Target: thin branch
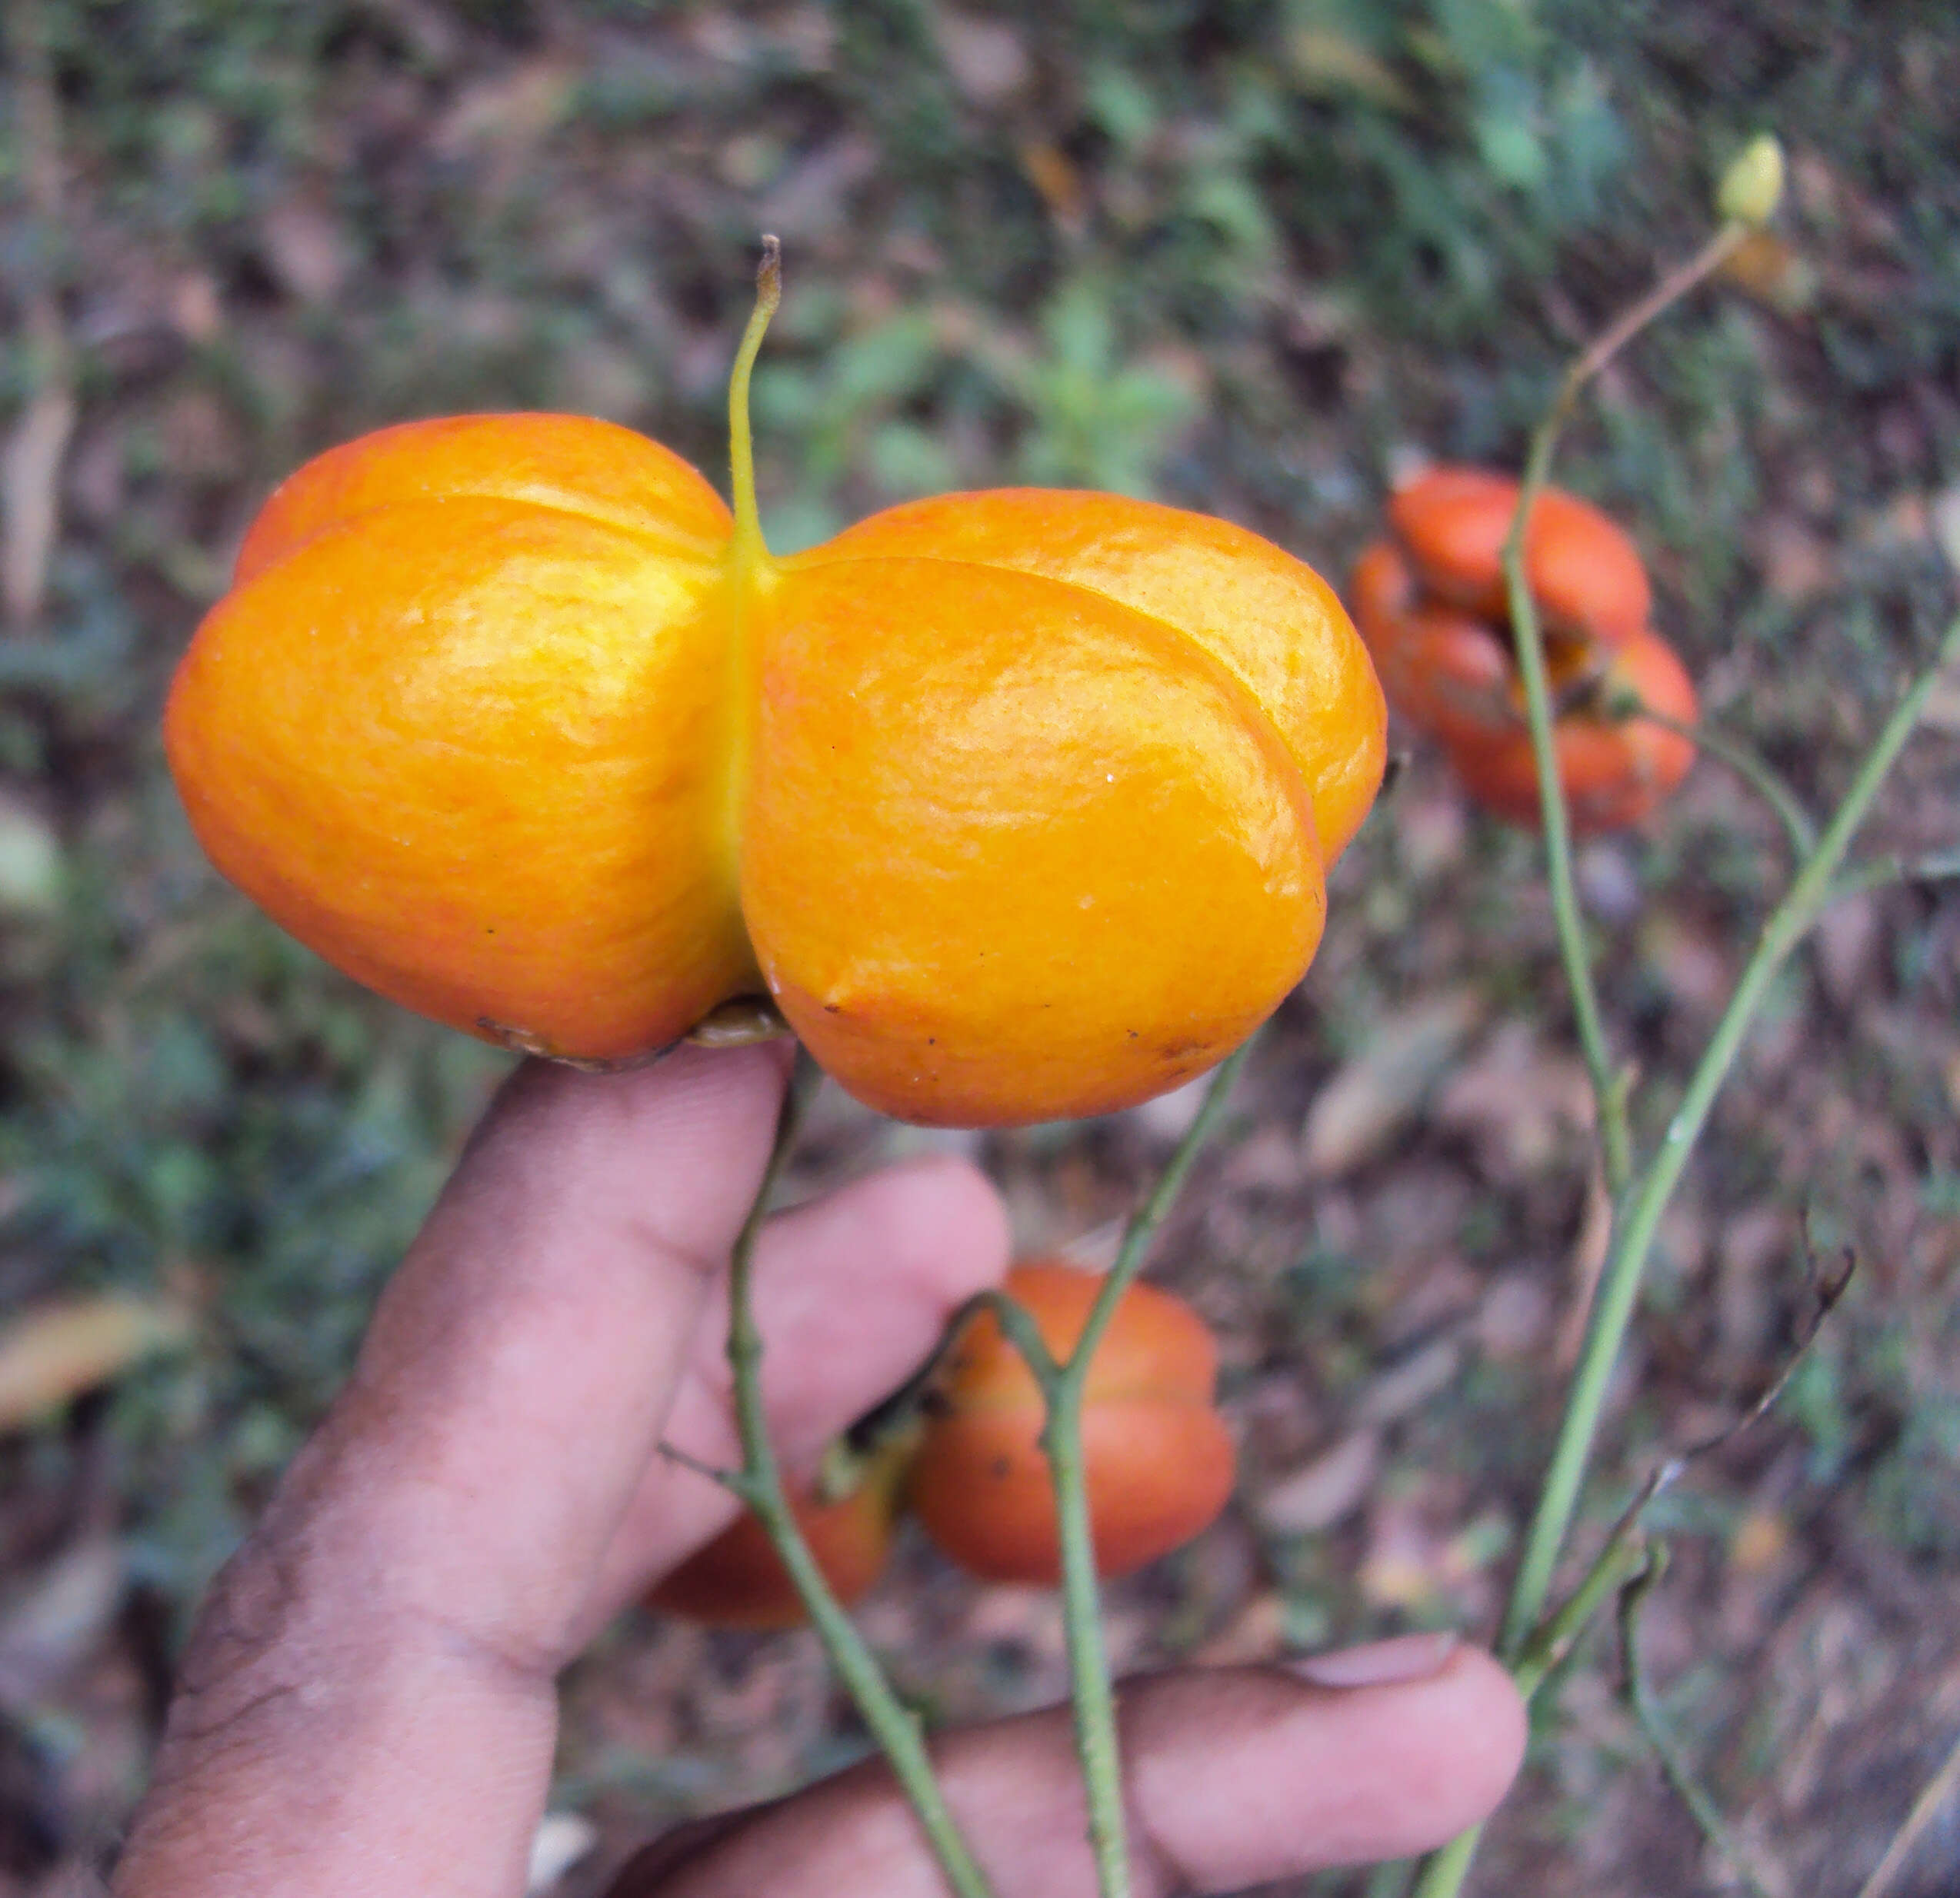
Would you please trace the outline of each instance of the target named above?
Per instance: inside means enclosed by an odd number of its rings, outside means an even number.
[[[835,1598],[795,1520],[768,1436],[761,1387],[762,1340],[751,1297],[754,1252],[769,1198],[822,1075],[806,1052],[799,1047],[769,1160],[730,1259],[728,1350],[743,1459],[738,1480],[748,1503],[792,1579],[829,1658],[893,1769],[956,1898],[992,1898],[991,1886],[957,1826],[939,1787],[916,1716],[898,1699],[876,1658]]]
[[[1794,858],[1801,862],[1815,846],[1816,824],[1788,781],[1749,745],[1703,722],[1689,723],[1653,708],[1633,694],[1617,699],[1608,709],[1614,716],[1644,720],[1680,736],[1744,778],[1772,806],[1788,839]]]
[[[1573,869],[1569,817],[1557,768],[1554,709],[1541,624],[1526,574],[1525,547],[1530,515],[1546,483],[1563,423],[1585,388],[1640,331],[1721,265],[1748,235],[1742,225],[1724,225],[1696,255],[1664,275],[1646,295],[1626,311],[1572,365],[1530,443],[1516,508],[1502,557],[1539,792],[1549,884],[1560,949],[1570,986],[1578,1034],[1598,1104],[1598,1122],[1608,1190],[1617,1205],[1632,1174],[1631,1141],[1624,1097],[1618,1089],[1586,945]]]
[[[1535,435],[1502,561],[1540,797],[1548,878],[1558,944],[1572,996],[1576,1028],[1595,1101],[1603,1164],[1609,1194],[1617,1205],[1632,1173],[1631,1144],[1625,1094],[1616,1085],[1615,1070],[1608,1045],[1577,894],[1569,817],[1556,757],[1555,715],[1540,621],[1524,567],[1525,529],[1531,511],[1545,485],[1561,411],[1555,408]]]
[[[1748,225],[1725,222],[1698,252],[1661,277],[1646,295],[1623,312],[1572,364],[1562,380],[1550,415],[1555,428],[1562,423],[1582,391],[1644,329],[1722,266],[1752,234]]]
[[[1646,1559],[1645,1543],[1638,1528],[1639,1512],[1657,1492],[1649,1489],[1622,1520],[1623,1533],[1616,1530],[1578,1588],[1536,1633],[1521,1653],[1512,1671],[1521,1696],[1528,1705],[1548,1677],[1567,1660],[1594,1617],[1615,1592],[1626,1585]]]
[[[1835,880],[1824,899],[1824,907],[1866,892],[1900,883],[1940,881],[1960,877],[1960,852],[1908,859],[1891,854],[1852,867]]]
[[[1932,662],[1903,694],[1861,762],[1847,792],[1782,902],[1765,923],[1735,989],[1703,1053],[1654,1160],[1625,1206],[1602,1280],[1582,1359],[1570,1390],[1553,1455],[1508,1602],[1500,1652],[1515,1660],[1538,1620],[1576,1508],[1612,1371],[1635,1310],[1655,1234],[1718,1094],[1778,971],[1825,906],[1842,858],[1916,724],[1943,668],[1960,655],[1960,618],[1948,626]],[[1417,1898],[1455,1898],[1474,1856],[1480,1829],[1464,1834],[1429,1860],[1416,1889]]]
[[[1651,1473],[1608,1536],[1587,1573],[1566,1600],[1532,1632],[1521,1648],[1512,1672],[1522,1693],[1528,1703],[1551,1671],[1560,1665],[1593,1615],[1645,1557],[1642,1521],[1651,1503],[1676,1483],[1692,1463],[1718,1450],[1762,1420],[1778,1401],[1812,1349],[1853,1280],[1855,1257],[1847,1250],[1842,1267],[1832,1277],[1816,1280],[1817,1308],[1780,1370],[1738,1419],[1667,1457]]]
[[[1028,1314],[1009,1298],[992,1297],[989,1305],[1041,1387],[1047,1408],[1040,1443],[1048,1460],[1056,1501],[1062,1565],[1065,1633],[1071,1673],[1078,1753],[1084,1780],[1090,1836],[1102,1898],[1128,1898],[1132,1890],[1113,1687],[1102,1633],[1082,1437],[1082,1416],[1089,1367],[1122,1297],[1138,1276],[1149,1245],[1222,1113],[1228,1094],[1252,1049],[1249,1039],[1218,1067],[1202,1106],[1145,1202],[1133,1215],[1066,1364],[1057,1364]]]
[[[1904,694],[1866,754],[1843,801],[1785,896],[1766,922],[1731,999],[1702,1054],[1652,1164],[1627,1206],[1606,1270],[1554,1455],[1514,1588],[1506,1622],[1505,1650],[1512,1653],[1538,1617],[1576,1503],[1614,1364],[1634,1310],[1655,1233],[1715,1101],[1778,970],[1815,920],[1842,857],[1919,716],[1942,665],[1960,650],[1960,619],[1956,619],[1942,643],[1939,658]]]
[[[1623,1586],[1618,1597],[1618,1627],[1622,1667],[1622,1699],[1658,1760],[1665,1778],[1703,1834],[1755,1898],[1788,1898],[1779,1879],[1774,1886],[1758,1875],[1751,1853],[1697,1778],[1668,1728],[1664,1715],[1653,1697],[1638,1660],[1638,1620],[1646,1600],[1665,1571],[1665,1545],[1656,1543],[1650,1547],[1642,1567]]]
[[[1957,1740],[1944,1763],[1920,1793],[1878,1864],[1860,1888],[1856,1898],[1885,1898],[1908,1862],[1922,1836],[1949,1800],[1960,1793],[1960,1740]]]

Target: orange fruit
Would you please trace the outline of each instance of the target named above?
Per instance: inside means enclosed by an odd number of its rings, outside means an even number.
[[[1162,1290],[1138,1284],[1125,1291],[1092,1360],[1085,1392],[1082,1433],[1092,1539],[1100,1575],[1122,1576],[1191,1540],[1215,1520],[1228,1500],[1235,1475],[1232,1442],[1213,1404],[1218,1353],[1209,1329],[1187,1304]],[[910,1471],[908,1502],[933,1542],[958,1564],[987,1580],[1052,1583],[1060,1575],[1059,1540],[1049,1466],[1039,1441],[1046,1411],[1038,1384],[990,1312],[975,1317],[950,1356]],[[1052,1354],[1065,1360],[1080,1335],[1100,1286],[1097,1277],[1055,1260],[1017,1264],[1003,1288],[1028,1310]]]
[[[1631,539],[1608,516],[1577,496],[1548,487],[1537,498],[1525,537],[1525,575],[1546,631],[1608,644],[1625,641],[1645,626],[1652,611],[1651,588],[1643,563]],[[1432,469],[1395,492],[1388,508],[1391,526],[1433,597],[1495,621],[1508,617],[1500,556],[1517,508],[1520,484],[1508,475],[1475,468],[1442,466]]]
[[[785,1567],[758,1518],[745,1510],[727,1529],[658,1583],[645,1598],[648,1608],[711,1627],[759,1631],[802,1626],[808,1616]],[[895,1537],[897,1465],[888,1463],[847,1496],[828,1503],[807,1495],[790,1499],[796,1523],[832,1592],[842,1604],[851,1605],[869,1591],[888,1564]]]
[[[329,451],[278,489],[247,537],[234,586],[197,631],[166,711],[168,754],[194,826],[217,866],[302,941],[381,993],[465,1031],[539,1053],[612,1064],[671,1044],[724,1002],[767,992],[824,1065],[871,1105],[917,1121],[987,1125],[1105,1111],[1148,1097],[1222,1059],[1295,985],[1319,941],[1326,869],[1366,813],[1385,760],[1385,708],[1366,652],[1335,594],[1312,570],[1252,533],[1198,514],[1102,494],[1020,491],[955,495],[891,510],[805,553],[778,561],[762,548],[745,480],[735,516],[685,463],[627,430],[575,417],[512,414],[402,425]]]
[[[1391,701],[1412,723],[1442,741],[1464,786],[1480,804],[1516,822],[1537,824],[1542,813],[1500,557],[1519,498],[1517,481],[1482,469],[1443,467],[1402,488],[1389,503],[1391,535],[1370,544],[1357,563],[1349,587],[1357,623]],[[1629,694],[1655,711],[1687,724],[1698,715],[1694,687],[1672,648],[1648,624],[1652,592],[1638,554],[1622,531],[1588,503],[1549,489],[1535,504],[1526,541],[1526,578],[1541,613],[1548,671],[1555,698],[1555,751],[1574,828],[1593,832],[1638,822],[1676,788],[1694,761],[1692,742],[1652,719],[1615,715],[1614,701]]]

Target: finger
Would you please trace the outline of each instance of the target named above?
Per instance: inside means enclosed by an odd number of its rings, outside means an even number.
[[[1005,1276],[1010,1247],[1005,1214],[995,1189],[975,1168],[937,1157],[892,1167],[778,1217],[765,1231],[757,1256],[755,1303],[765,1345],[762,1377],[772,1440],[791,1480],[807,1480],[825,1443],[922,1364],[962,1303]],[[610,1548],[581,1631],[586,1635],[732,1520],[736,1506],[722,1485],[663,1456],[652,1460]],[[725,1284],[718,1285],[697,1328],[689,1365],[667,1426],[666,1441],[696,1461],[722,1468],[740,1460],[728,1396]]]
[[[141,1814],[116,1889],[144,1898],[404,1890],[481,1897],[522,1890],[525,1855],[547,1783],[555,1723],[552,1677],[569,1654],[598,1562],[661,1434],[708,1293],[760,1177],[785,1075],[779,1054],[761,1049],[680,1054],[650,1070],[601,1078],[532,1066],[505,1089],[378,1307],[353,1380],[288,1473],[258,1533],[219,1580],[185,1663],[151,1797]]]
[[[1508,1676],[1485,1655],[1456,1647],[1436,1666],[1434,1637],[1355,1653],[1362,1673],[1423,1669],[1413,1677],[1345,1687],[1326,1687],[1277,1669],[1185,1670],[1127,1683],[1120,1706],[1137,1898],[1231,1891],[1339,1866],[1402,1857],[1431,1849],[1488,1814],[1515,1776],[1525,1741],[1524,1712]],[[741,1898],[765,1889],[775,1898],[829,1898],[840,1890],[876,1892],[880,1898],[941,1898],[944,1885],[908,1807],[881,1763],[868,1763],[788,1800],[657,1844],[628,1866],[608,1898]],[[1055,1709],[951,1736],[935,1746],[948,1801],[995,1889],[1024,1898],[1092,1898],[1097,1890],[1068,1710]]]

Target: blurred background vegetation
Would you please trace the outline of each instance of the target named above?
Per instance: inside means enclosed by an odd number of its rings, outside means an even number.
[[[355,992],[219,884],[192,842],[162,768],[156,721],[170,670],[265,492],[306,454],[376,423],[467,408],[559,407],[625,421],[724,477],[723,384],[762,229],[785,241],[788,295],[755,385],[766,524],[785,551],[886,502],[948,487],[1026,481],[1142,492],[1232,516],[1342,575],[1395,478],[1428,457],[1514,463],[1559,365],[1706,225],[1712,179],[1749,134],[1773,127],[1793,158],[1779,229],[1612,372],[1560,471],[1635,528],[1708,706],[1823,798],[1952,599],[1928,524],[1960,504],[1960,41],[1947,0],[994,0],[650,5],[610,0],[9,0],[0,125],[0,1297],[15,1324],[58,1293],[121,1295],[90,1375],[48,1376],[46,1339],[11,1329],[0,1473],[0,1894],[53,1893],[110,1847],[141,1776],[186,1614],[343,1374],[369,1307],[505,1061]],[[1225,1523],[1115,1598],[1121,1658],[1245,1658],[1412,1624],[1489,1629],[1596,1258],[1584,1117],[1535,844],[1468,814],[1433,761],[1418,756],[1338,877],[1327,947],[1255,1065],[1233,1136],[1172,1233],[1162,1270],[1221,1327],[1245,1481]],[[1607,1521],[1653,1455],[1738,1414],[1785,1356],[1818,1253],[1856,1252],[1860,1278],[1781,1410],[1668,1500],[1678,1560],[1648,1618],[1661,1700],[1772,1892],[1855,1891],[1960,1728],[1960,901],[1902,888],[1844,906],[1786,978],[1665,1230],[1652,1300],[1618,1399],[1595,1522]],[[588,1892],[621,1846],[674,1815],[774,1791],[858,1746],[805,1642],[713,1637],[633,1618],[572,1677],[558,1840],[598,1848],[551,1889]],[[1783,873],[1774,823],[1708,764],[1650,833],[1588,846],[1581,863],[1612,1015],[1665,1109]],[[1672,1803],[1618,1705],[1605,1642],[1568,1670],[1479,1875],[1489,1892],[1718,1890],[1729,1876]],[[965,1717],[1058,1693],[1058,1628],[1046,1597],[972,1587],[912,1550],[866,1615],[923,1705]],[[1097,1250],[1191,1105],[1179,1096],[1099,1124],[966,1138],[1004,1182],[1024,1241]],[[1960,684],[1945,688],[1873,830],[1885,848],[1951,847],[1960,807]],[[815,1185],[924,1140],[830,1097],[804,1175]],[[1891,1889],[1931,1898],[1960,1885],[1960,1819],[1949,1806]]]

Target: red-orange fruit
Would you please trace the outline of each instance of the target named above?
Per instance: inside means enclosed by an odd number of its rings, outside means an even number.
[[[708,1626],[728,1629],[772,1630],[802,1625],[808,1617],[787,1570],[758,1518],[745,1510],[725,1531],[665,1577],[646,1597],[648,1608]],[[795,1520],[834,1595],[848,1606],[869,1592],[888,1563],[895,1534],[895,1473],[876,1476],[841,1500],[825,1503],[808,1497],[792,1499]]]
[[[1671,647],[1652,632],[1644,632],[1613,651],[1591,703],[1561,716],[1554,727],[1558,774],[1575,831],[1595,833],[1634,824],[1645,818],[1675,790],[1692,764],[1695,748],[1687,738],[1648,718],[1612,717],[1609,709],[1616,694],[1632,693],[1644,704],[1682,723],[1692,723],[1698,709],[1692,682]],[[1521,710],[1514,728],[1502,735],[1451,742],[1448,748],[1456,773],[1480,803],[1515,822],[1535,825],[1542,816],[1535,762]]]
[[[1643,562],[1631,538],[1609,517],[1584,500],[1559,489],[1546,488],[1535,502],[1525,536],[1525,577],[1546,631],[1608,644],[1628,639],[1647,625],[1652,611],[1651,588]],[[1517,509],[1520,484],[1509,476],[1475,468],[1441,466],[1397,490],[1388,507],[1390,524],[1432,596],[1495,621],[1508,619],[1500,556]]]
[[[1172,1294],[1141,1284],[1125,1293],[1092,1362],[1085,1394],[1082,1436],[1098,1573],[1120,1577],[1190,1540],[1215,1519],[1230,1497],[1235,1477],[1232,1441],[1213,1404],[1218,1354],[1211,1332],[1191,1307]],[[1052,1583],[1059,1577],[1059,1542],[1048,1463],[1038,1442],[1045,1412],[1038,1385],[990,1313],[973,1320],[952,1353],[908,1479],[909,1503],[934,1543],[960,1566],[988,1580]],[[1051,1352],[1065,1358],[1079,1337],[1101,1281],[1058,1261],[1018,1264],[1004,1289],[1029,1311]]]
[[[1412,724],[1442,741],[1465,788],[1485,806],[1516,822],[1537,824],[1542,812],[1502,568],[1502,551],[1520,495],[1515,481],[1479,468],[1437,468],[1398,492],[1389,504],[1392,534],[1369,545],[1356,565],[1349,588],[1357,621],[1390,701]],[[1680,724],[1692,724],[1698,712],[1694,688],[1672,649],[1647,624],[1652,593],[1637,551],[1622,531],[1588,503],[1548,489],[1535,505],[1526,541],[1526,576],[1541,615],[1547,670],[1555,700],[1555,753],[1574,827],[1592,832],[1638,823],[1675,790],[1694,761],[1692,742],[1648,718],[1618,716],[1615,703],[1630,698]]]

